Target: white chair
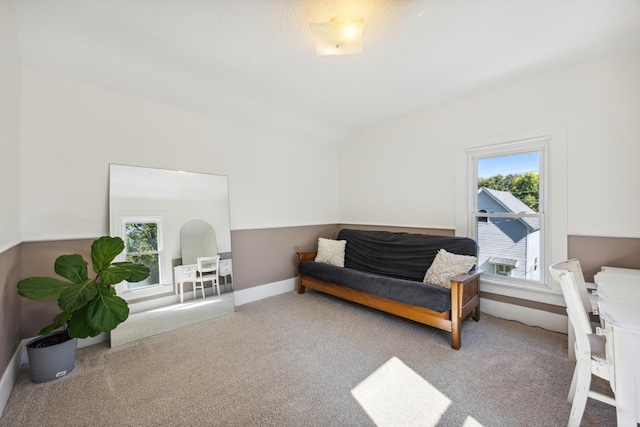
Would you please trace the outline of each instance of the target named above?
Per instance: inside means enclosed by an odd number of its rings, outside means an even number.
[[[580,296],[581,302],[587,315],[590,320],[592,329],[595,333],[597,327],[601,327],[602,326],[597,309],[593,307],[581,267],[580,263],[578,259],[572,259],[555,264],[554,267],[557,269],[573,271],[577,287]],[[570,361],[575,362],[574,344],[575,340],[574,334],[574,330],[571,326],[569,329],[569,343],[568,356]],[[558,284],[559,286],[559,279],[554,277]]]
[[[220,256],[217,255],[212,257],[197,257],[197,269],[199,274],[198,281],[194,287],[194,298],[197,298],[197,289],[201,289],[202,291],[203,298],[205,298],[204,283],[206,281],[211,281],[213,289],[217,287],[217,294],[220,295],[219,276],[219,270]]]
[[[592,374],[609,381],[611,388],[615,393],[615,386],[612,380],[613,376],[613,357],[607,349],[605,336],[593,333],[590,321],[581,299],[576,278],[577,274],[566,261],[550,266],[549,268],[555,280],[559,282],[567,307],[567,312],[570,322],[575,332],[575,344],[576,364],[567,400],[573,404],[568,425],[578,427],[582,419],[588,396],[608,404],[615,406],[615,399],[600,393],[590,390],[591,378]]]
[[[552,267],[557,270],[567,270],[574,273],[574,277],[581,302],[588,316],[591,314],[597,315],[597,310],[594,310],[592,306],[589,293],[586,284],[579,260],[574,258],[563,262],[557,263]],[[559,279],[554,276],[558,283],[560,283]]]

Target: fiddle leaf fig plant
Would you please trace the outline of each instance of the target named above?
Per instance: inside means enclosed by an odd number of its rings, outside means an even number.
[[[120,237],[103,236],[92,243],[91,250],[93,270],[97,275],[93,278],[89,277],[87,261],[80,255],[76,254],[59,256],[54,263],[55,273],[67,280],[45,277],[33,277],[21,280],[18,284],[18,294],[34,300],[45,300],[58,299],[58,305],[62,312],[55,317],[52,323],[41,330],[40,334],[45,335],[62,326],[69,337],[83,338],[96,336],[101,333],[113,330],[119,324],[128,318],[129,310],[127,302],[118,296],[113,286],[123,281],[138,282],[148,278],[150,271],[146,265],[129,262],[112,262],[124,249],[124,243]]]

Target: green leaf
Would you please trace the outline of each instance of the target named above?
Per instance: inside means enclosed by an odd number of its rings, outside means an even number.
[[[114,285],[119,283],[128,278],[129,274],[128,270],[113,265],[106,269],[101,272],[101,276],[100,283],[106,285]]]
[[[54,265],[55,272],[59,275],[70,280],[72,283],[81,283],[88,279],[88,274],[87,268],[88,262],[80,255],[74,254],[72,255],[63,255],[57,258]]]
[[[117,325],[127,319],[129,313],[129,309],[126,301],[119,297],[112,294],[108,287],[98,287],[98,295],[86,306],[87,319],[91,329],[102,332],[114,330]]]
[[[18,288],[18,293],[23,296],[35,300],[46,300],[57,299],[66,288],[72,284],[58,279],[45,277],[31,277],[20,281],[17,286]]]
[[[62,310],[69,311],[77,310],[84,306],[97,295],[98,291],[94,280],[89,279],[79,284],[71,284],[63,291],[59,297],[59,306]]]
[[[95,336],[99,334],[99,332],[93,334],[88,322],[86,306],[74,312],[72,316],[69,321],[69,327],[68,332],[71,337],[81,338],[85,338],[89,336]]]
[[[120,237],[103,236],[92,243],[91,252],[94,272],[99,273],[108,268],[117,255],[121,253],[124,249],[124,243]]]
[[[148,277],[150,273],[150,268],[143,264],[134,263],[130,262],[117,262],[112,265],[128,270],[128,277],[124,279],[130,282],[138,282],[144,280]]]
[[[54,330],[59,328],[65,325],[73,313],[74,312],[68,311],[64,311],[57,315],[54,319],[52,324],[45,327],[40,331],[40,335],[44,335],[48,334]]]
[[[53,323],[41,329],[39,332],[40,335],[46,335],[50,333],[54,330],[61,326],[56,326],[55,323]]]

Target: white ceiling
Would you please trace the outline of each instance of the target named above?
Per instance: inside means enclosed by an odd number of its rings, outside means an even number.
[[[559,67],[613,53],[640,53],[640,0],[177,0],[13,0],[24,65],[33,69],[252,126],[281,132],[307,141],[338,145],[350,134],[367,127],[413,113]],[[363,55],[317,57],[307,22],[324,22],[335,16],[365,19]]]

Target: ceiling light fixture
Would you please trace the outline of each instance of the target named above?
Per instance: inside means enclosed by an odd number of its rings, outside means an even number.
[[[364,19],[348,20],[343,20],[336,17],[325,23],[309,23],[310,29],[316,44],[316,52],[318,56],[333,55],[356,54],[362,53],[362,35]]]

